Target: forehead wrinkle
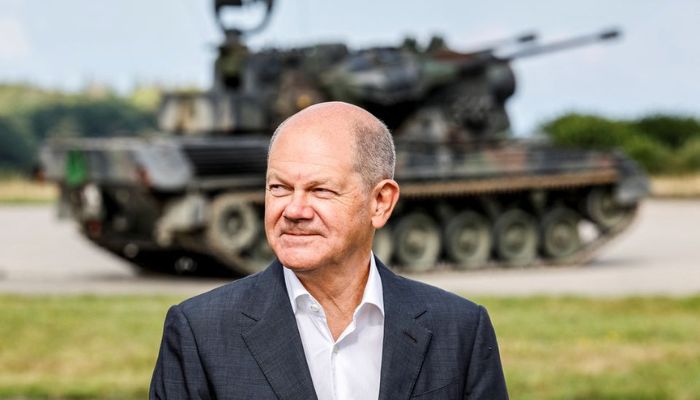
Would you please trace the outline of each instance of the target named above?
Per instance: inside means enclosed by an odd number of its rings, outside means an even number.
[[[289,182],[290,180],[301,181],[304,186],[315,186],[325,184],[339,184],[343,182],[336,179],[330,175],[325,175],[323,170],[314,170],[307,173],[300,171],[289,172],[282,170],[279,171],[274,168],[268,168],[267,180],[276,179],[285,182]],[[315,172],[319,174],[318,176],[314,176]]]
[[[270,155],[267,168],[288,174],[299,172],[304,174],[325,172],[328,176],[337,173],[346,174],[345,169],[354,170],[354,163],[352,159],[341,152],[340,154],[334,151],[334,147],[332,143],[317,144],[318,146],[311,145],[305,146],[299,142],[292,143],[291,146],[285,146],[287,143],[280,141],[279,145],[276,143],[274,148]]]

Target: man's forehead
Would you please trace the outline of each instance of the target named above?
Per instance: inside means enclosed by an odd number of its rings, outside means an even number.
[[[347,123],[332,123],[328,121],[320,122],[295,121],[283,127],[272,145],[271,149],[270,157],[278,156],[283,153],[299,153],[308,156],[315,155],[319,156],[340,157],[339,151],[344,152],[354,147],[355,141],[354,132],[352,126]]]
[[[353,120],[347,119],[330,118],[326,119],[312,118],[305,118],[288,121],[280,132],[280,136],[292,137],[295,140],[314,140],[329,139],[340,140],[352,136],[353,130]]]
[[[305,134],[312,134],[320,136],[330,135],[334,137],[341,136],[346,136],[353,137],[357,127],[361,125],[371,125],[380,123],[374,116],[365,110],[356,106],[347,103],[337,102],[330,102],[313,105],[307,108],[294,115],[284,122],[280,129],[280,135],[285,134],[291,136],[299,136]]]

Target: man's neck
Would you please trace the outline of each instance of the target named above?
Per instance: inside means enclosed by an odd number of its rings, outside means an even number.
[[[364,260],[355,265],[344,265],[333,268],[322,268],[311,271],[295,272],[300,281],[311,295],[318,301],[323,308],[332,334],[336,340],[351,321],[355,310],[361,302],[369,275],[370,257],[369,252]]]

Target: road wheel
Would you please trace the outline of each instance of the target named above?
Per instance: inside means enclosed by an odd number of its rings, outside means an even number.
[[[612,189],[606,188],[594,188],[588,194],[585,200],[585,209],[587,214],[601,229],[606,230],[610,229],[622,223],[627,219],[634,215],[634,207],[628,207],[621,205],[616,201]]]
[[[428,215],[423,213],[414,212],[401,217],[393,232],[393,239],[396,263],[403,269],[412,272],[422,272],[430,270],[435,266],[440,252],[441,244],[440,231],[434,219]]]
[[[541,246],[544,256],[550,259],[558,261],[564,260],[577,252],[581,246],[581,239],[579,233],[579,224],[580,218],[578,214],[568,208],[558,207],[546,213],[542,219],[540,230],[540,238]]]
[[[524,211],[516,208],[517,209],[511,209],[498,216],[494,225],[494,238],[496,255],[507,264],[520,266],[531,264],[534,260],[536,256],[538,237],[537,226],[533,217]]]
[[[274,260],[275,255],[268,243],[264,232],[262,229],[260,233],[253,244],[248,249],[238,256],[238,260],[236,263],[240,270],[241,270],[248,274],[252,274],[263,270]]]
[[[220,252],[231,254],[235,254],[243,250],[252,245],[257,238],[261,230],[261,222],[253,206],[249,203],[230,195],[223,195],[215,199],[212,203],[211,208],[211,212],[206,234],[206,238],[210,246]]]
[[[457,267],[461,269],[472,269],[485,265],[490,253],[492,241],[489,221],[477,212],[471,211],[464,211],[451,218],[447,224],[444,231],[444,240],[446,252],[450,259],[455,262]]]

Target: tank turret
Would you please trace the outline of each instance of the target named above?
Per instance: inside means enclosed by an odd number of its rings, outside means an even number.
[[[535,35],[525,35],[518,37],[518,44],[527,43],[526,47],[516,50],[505,56],[496,55],[497,47],[490,47],[467,53],[458,52],[445,47],[420,51],[403,47],[388,47],[358,50],[352,53],[340,63],[331,67],[322,78],[322,85],[332,99],[342,100],[361,105],[383,118],[397,134],[406,134],[416,140],[431,138],[446,141],[460,137],[464,140],[503,137],[508,131],[509,123],[504,104],[515,93],[516,81],[509,63],[518,59],[563,50],[617,37],[618,31],[606,31],[598,34],[581,36],[546,44],[530,44]],[[445,127],[443,131],[426,136],[423,128],[427,124]],[[509,44],[511,41],[498,41],[497,45]]]

